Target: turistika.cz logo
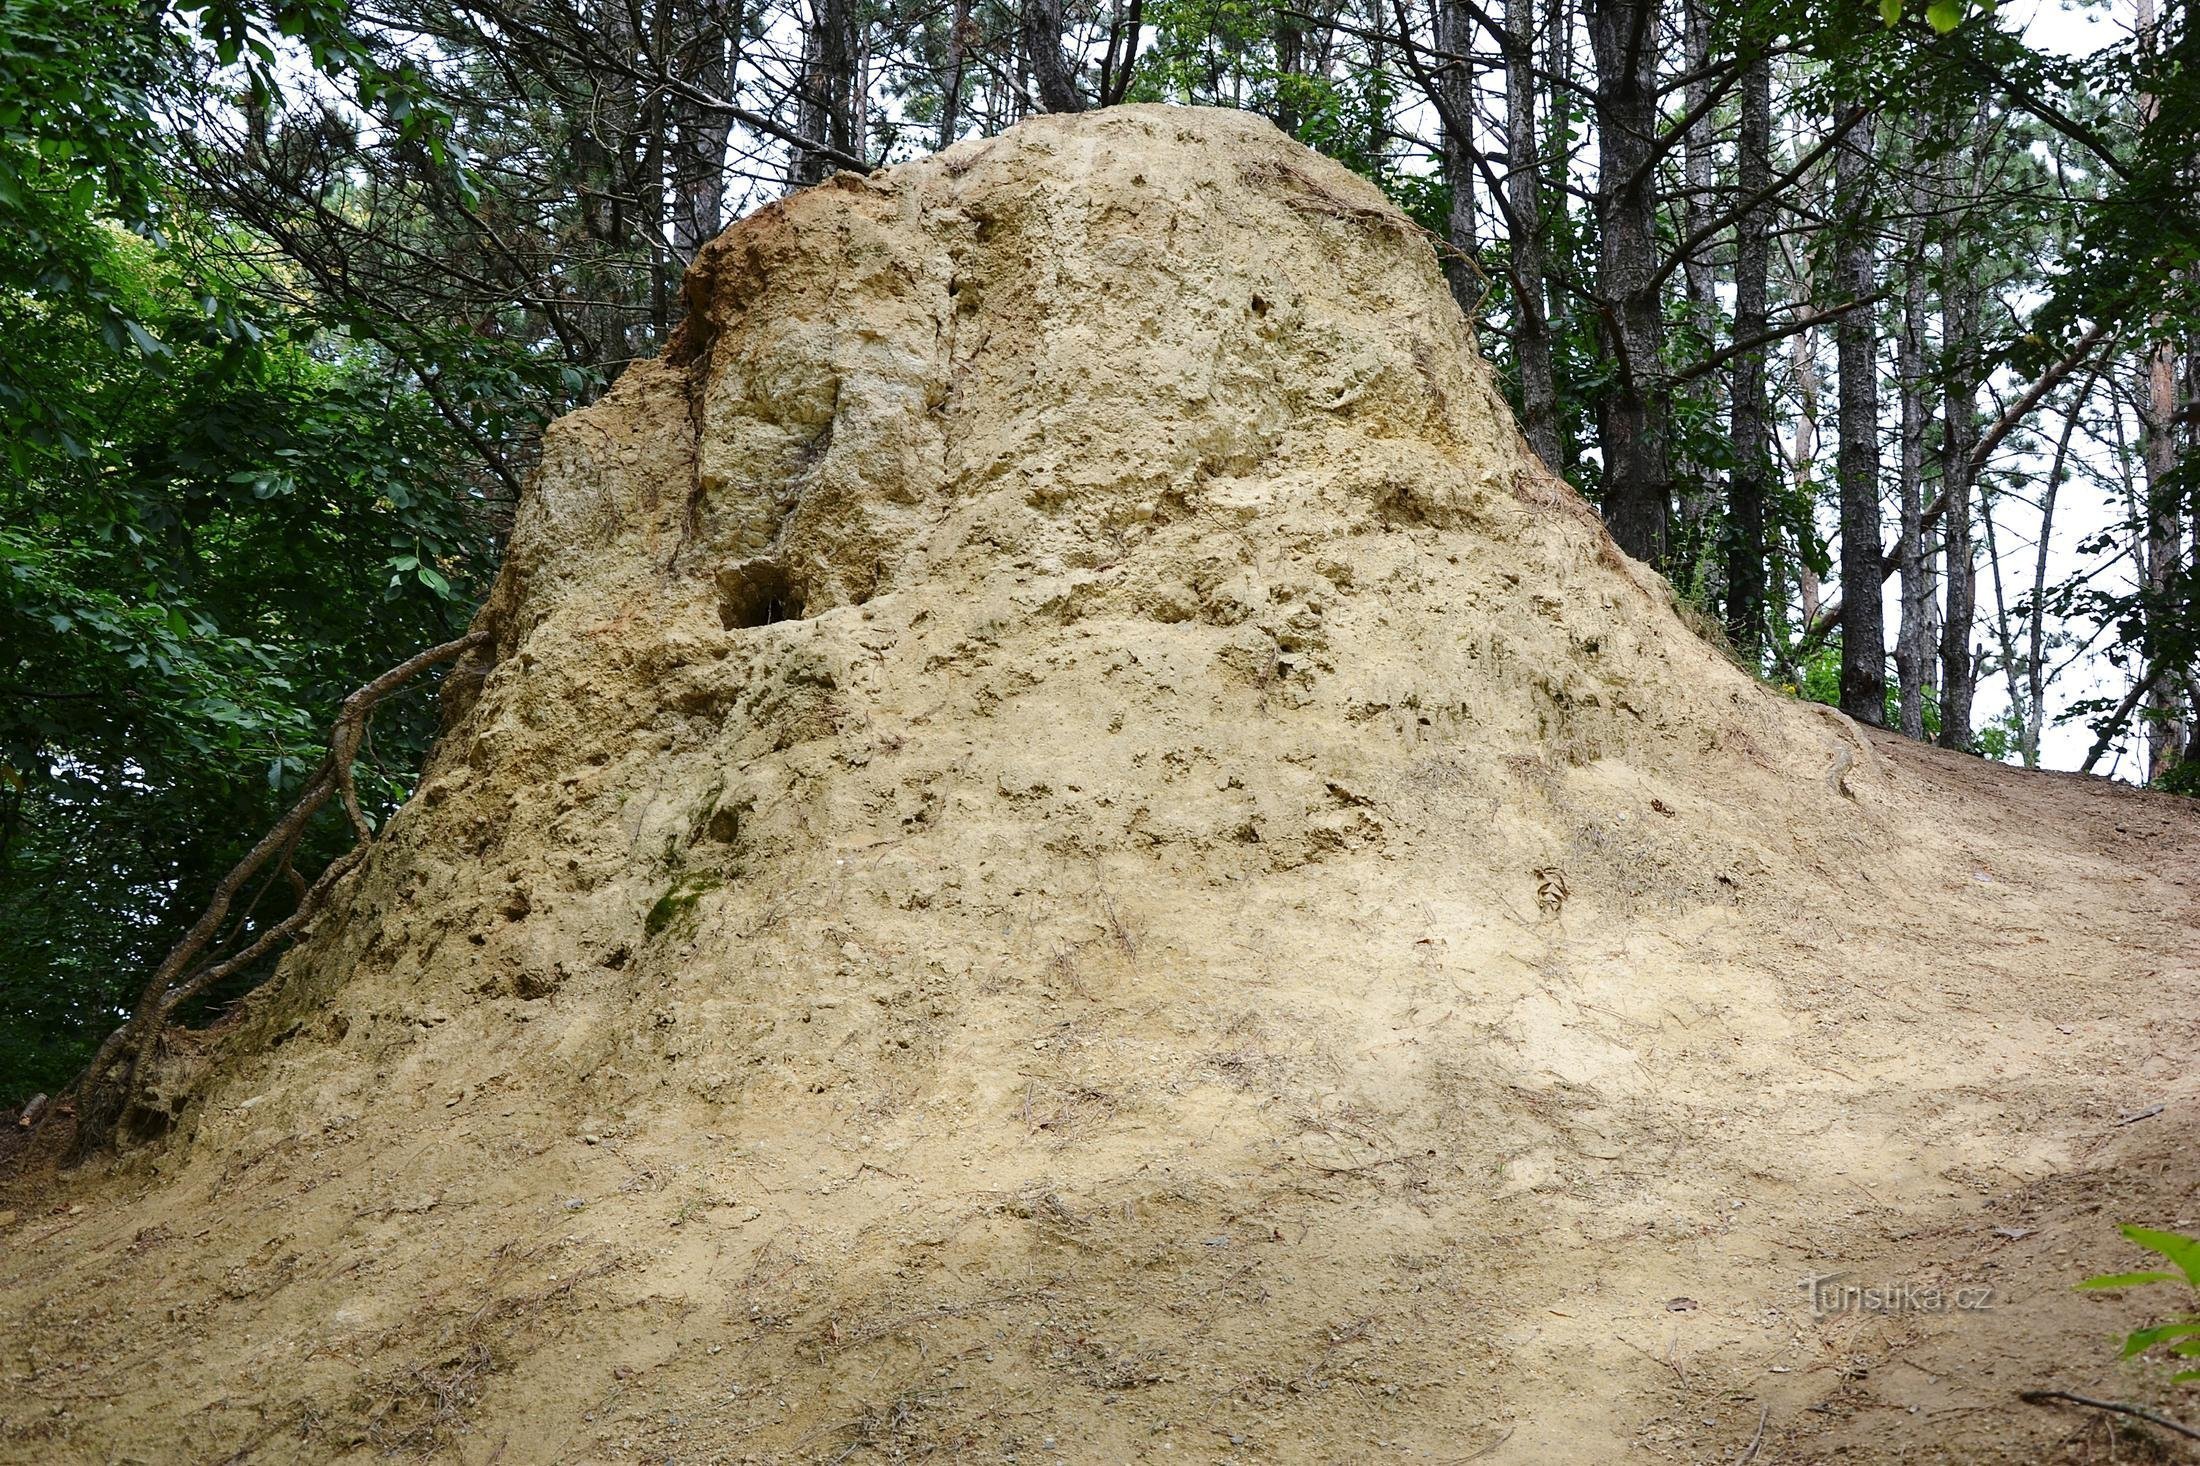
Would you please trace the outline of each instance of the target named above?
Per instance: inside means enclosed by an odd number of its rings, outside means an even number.
[[[1989,1310],[1996,1300],[1993,1286],[1976,1283],[1947,1286],[1907,1281],[1871,1285],[1850,1280],[1854,1273],[1845,1270],[1803,1278],[1801,1285],[1810,1297],[1812,1309],[1818,1315],[1857,1313],[1882,1314],[1940,1314]]]

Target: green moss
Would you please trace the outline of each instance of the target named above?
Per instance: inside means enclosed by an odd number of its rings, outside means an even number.
[[[645,918],[645,935],[654,939],[692,911],[702,895],[722,884],[718,876],[705,873],[690,873],[679,878],[653,905]]]

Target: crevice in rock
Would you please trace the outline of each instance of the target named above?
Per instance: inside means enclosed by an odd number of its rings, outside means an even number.
[[[720,570],[716,576],[721,622],[726,630],[749,629],[804,617],[806,596],[801,585],[778,560],[764,557],[746,560]]]

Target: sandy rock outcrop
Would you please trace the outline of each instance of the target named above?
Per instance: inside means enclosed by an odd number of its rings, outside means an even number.
[[[1762,687],[1686,626],[1664,582],[1619,554],[1583,502],[1530,459],[1420,232],[1363,181],[1243,114],[1138,107],[1033,123],[864,180],[847,175],[742,220],[696,263],[675,348],[551,431],[486,618],[494,645],[452,679],[450,728],[419,791],[323,923],[233,1033],[170,1143],[73,1182],[0,1235],[0,1314],[12,1327],[0,1459],[327,1460],[408,1451],[465,1460],[1735,1460],[1761,1432],[1760,1459],[2042,1460],[2075,1426],[2009,1395],[2048,1376],[2141,1392],[2108,1356],[2136,1302],[2085,1304],[2065,1284],[2124,1260],[2106,1223],[2192,1215],[2194,1164],[2166,1142],[2194,1114],[2194,820],[2175,803],[1910,748]],[[1831,1273],[2000,1288],[1995,1308],[1873,1316],[1825,1306],[1799,1280]]]

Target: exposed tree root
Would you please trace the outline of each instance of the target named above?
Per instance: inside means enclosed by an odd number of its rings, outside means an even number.
[[[112,1145],[123,1119],[141,1099],[147,1057],[155,1051],[167,1025],[181,1006],[295,938],[318,914],[334,886],[363,862],[374,836],[357,796],[352,769],[374,708],[421,671],[459,657],[489,638],[483,629],[420,652],[348,695],[333,722],[327,753],[295,804],[218,883],[205,910],[145,984],[128,1021],[110,1035],[68,1092],[74,1101],[75,1131],[67,1150],[70,1164]],[[228,956],[207,958],[239,893],[271,861],[299,894],[292,913]],[[355,834],[354,846],[332,863],[308,886],[289,864],[309,824],[332,797],[338,798]],[[48,1115],[64,1110],[60,1103],[48,1106]]]

